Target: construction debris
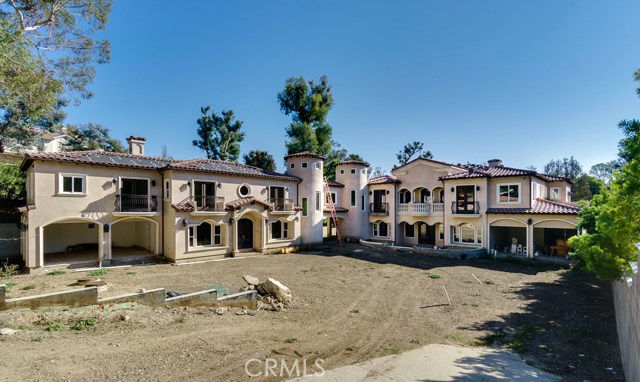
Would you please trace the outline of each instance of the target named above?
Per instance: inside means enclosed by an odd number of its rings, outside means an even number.
[[[251,286],[256,286],[260,284],[259,279],[250,275],[244,275],[243,278],[248,285]]]
[[[291,299],[291,293],[290,289],[278,281],[269,277],[267,280],[260,285],[265,292],[266,295],[270,295],[274,297],[277,301],[284,304],[288,303]]]
[[[257,310],[265,310],[280,311],[289,306],[291,299],[291,290],[278,281],[272,278],[269,278],[261,284],[258,278],[250,275],[244,275],[243,278],[248,285],[241,290],[250,290],[255,289],[257,292]]]

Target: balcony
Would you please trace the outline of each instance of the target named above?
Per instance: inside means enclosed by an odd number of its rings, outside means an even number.
[[[194,206],[194,213],[226,213],[225,208],[225,201],[224,197],[206,196],[192,196],[187,199],[189,205]]]
[[[268,203],[272,205],[272,213],[284,213],[286,214],[294,212],[294,204],[292,199],[286,198],[272,198],[268,200]]]
[[[478,201],[470,202],[460,201],[452,202],[451,209],[452,214],[457,215],[480,215],[480,204]]]
[[[157,196],[128,194],[121,195],[116,195],[115,212],[120,213],[153,213],[157,212]]]
[[[398,214],[420,216],[428,216],[434,214],[443,214],[444,204],[442,203],[435,203],[429,202],[427,203],[404,203],[398,204],[397,209]]]
[[[389,203],[370,203],[369,210],[370,213],[373,214],[388,215],[389,213]]]

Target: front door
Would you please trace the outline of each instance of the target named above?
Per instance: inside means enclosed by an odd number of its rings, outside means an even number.
[[[435,245],[435,225],[430,226],[425,223],[419,223],[418,228],[418,243],[421,244],[431,245]]]
[[[237,237],[238,243],[238,249],[253,249],[253,222],[249,219],[244,218],[238,220],[238,225],[237,223],[238,231]]]

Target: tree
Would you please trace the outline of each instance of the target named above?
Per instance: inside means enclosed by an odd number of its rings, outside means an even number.
[[[575,179],[572,189],[572,201],[591,200],[593,196],[599,194],[605,186],[603,181],[596,177],[584,174]]]
[[[406,144],[403,149],[399,151],[396,155],[400,166],[401,166],[409,162],[414,155],[419,153],[420,157],[431,159],[433,156],[430,151],[423,151],[424,144],[421,142],[414,141],[416,142]]]
[[[332,146],[332,127],[326,121],[327,115],[333,105],[333,97],[327,76],[322,76],[319,83],[312,81],[307,82],[304,77],[290,78],[286,81],[284,90],[277,95],[281,111],[292,116],[292,122],[286,129],[286,134],[288,138],[286,142],[287,153],[291,154],[306,151],[325,156],[330,154]]]
[[[12,160],[6,160],[0,157],[0,199],[5,199],[20,200],[26,198],[26,190],[25,186],[26,182],[26,172],[21,171],[20,166],[20,161]]]
[[[264,169],[268,171],[276,171],[276,165],[273,156],[266,151],[260,150],[253,150],[248,153],[243,155],[243,159],[245,164],[256,167]]]
[[[626,272],[630,271],[629,261],[635,261],[637,257],[637,250],[634,244],[640,241],[640,123],[635,120],[623,120],[618,125],[625,137],[619,143],[619,156],[625,163],[610,182],[610,186],[594,197],[588,205],[583,202],[579,220],[579,227],[586,230],[586,234],[572,237],[568,242],[573,249],[573,254],[584,262],[586,269],[596,274],[598,278],[606,280],[617,280]],[[635,72],[635,79],[640,82],[640,70]]]
[[[385,175],[385,173],[381,166],[376,166],[371,172],[370,177],[377,177]]]
[[[90,98],[93,94],[87,89],[95,74],[94,64],[108,63],[110,52],[109,42],[104,40],[94,40],[93,35],[105,27],[111,8],[111,0],[78,0],[73,2],[66,0],[12,0],[0,2],[0,57],[0,152],[10,143],[29,145],[39,129],[55,123],[60,118],[61,106],[67,103],[66,96],[79,103],[79,98]]]
[[[599,163],[592,166],[589,172],[591,175],[601,180],[607,185],[614,176],[614,171],[618,170],[622,167],[623,163],[620,159],[616,159],[611,161],[603,163]]]
[[[356,154],[349,154],[347,150],[340,145],[337,141],[332,141],[332,148],[330,152],[326,157],[323,173],[325,177],[329,180],[335,180],[335,176],[336,166],[341,162],[349,160],[364,161],[364,160],[360,155]]]
[[[161,147],[161,157],[164,158],[169,159],[173,159],[171,155],[169,154],[167,145],[166,144],[162,144]]]
[[[234,121],[235,116],[232,110],[223,110],[220,116],[213,111],[210,106],[200,108],[202,115],[197,121],[198,126],[197,133],[199,139],[193,141],[193,145],[206,152],[207,158],[212,159],[230,161],[237,161],[240,155],[240,144],[244,139],[245,133],[240,131],[243,122],[238,120]]]
[[[546,174],[555,176],[564,177],[569,179],[574,180],[583,174],[582,167],[578,161],[572,156],[571,158],[564,158],[561,160],[552,160],[545,165],[543,172]]]
[[[120,141],[110,136],[110,130],[99,124],[88,123],[74,126],[71,125],[67,126],[67,134],[70,138],[62,147],[62,151],[77,151],[100,150],[110,152],[125,152],[126,150]]]
[[[526,167],[526,169],[532,171],[536,171],[537,173],[537,167],[534,165],[530,165]]]

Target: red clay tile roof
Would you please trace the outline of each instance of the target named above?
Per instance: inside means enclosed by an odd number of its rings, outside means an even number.
[[[302,180],[297,177],[270,171],[263,169],[247,165],[233,162],[209,159],[196,159],[194,160],[180,161],[168,164],[164,169],[173,170],[183,170],[235,175],[275,179],[299,182]]]
[[[532,208],[490,208],[485,212],[488,214],[569,214],[576,215],[581,211],[577,204],[573,203],[567,203],[543,199],[535,199],[532,204]]]
[[[226,203],[226,210],[236,210],[246,205],[259,204],[263,206],[267,209],[271,209],[273,206],[270,204],[263,201],[259,200],[252,196],[248,197],[237,199],[230,202]]]
[[[311,157],[320,159],[324,160],[326,159],[325,157],[318,154],[306,151],[305,152],[301,152],[297,153],[289,154],[284,157],[285,160],[289,158],[298,157]]]
[[[426,161],[430,162],[447,166],[455,167],[460,168],[460,165],[456,165],[454,164],[441,161],[438,161],[433,159],[427,158],[421,156],[408,162],[401,166],[397,167],[392,170],[402,169],[400,168],[406,167],[406,166],[419,160]]]
[[[329,186],[330,187],[345,187],[345,185],[336,181],[328,180],[327,183]]]
[[[342,165],[360,165],[368,167],[370,166],[368,162],[364,161],[356,160],[344,160],[346,161],[339,162],[337,165],[337,166]]]
[[[538,173],[536,171],[530,170],[513,168],[502,166],[496,166],[492,167],[472,165],[466,165],[467,171],[455,174],[448,175],[440,177],[439,180],[465,179],[474,178],[480,178],[484,177],[491,178],[517,176],[536,176],[546,181],[565,181],[572,183],[570,179],[561,177]]]
[[[188,200],[184,200],[184,201],[174,204],[170,205],[175,211],[180,212],[191,212],[195,211],[195,207],[188,202]]]
[[[350,210],[347,208],[341,207],[337,207],[336,205],[335,210],[338,213],[343,212],[347,212]],[[330,209],[329,209],[325,207],[323,210],[323,212],[327,213],[331,212]]]
[[[397,184],[401,183],[395,176],[389,175],[384,175],[378,177],[370,178],[368,182],[368,185],[389,184]]]

